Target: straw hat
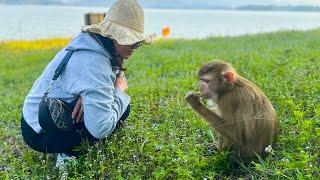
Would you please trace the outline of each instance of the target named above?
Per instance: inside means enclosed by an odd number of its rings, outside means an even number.
[[[87,32],[91,32],[96,33],[109,38],[117,40],[118,43],[122,45],[132,45],[138,42],[144,42],[149,43],[151,40],[151,35],[147,36],[144,35],[144,13],[142,8],[139,3],[135,0],[117,0],[110,8],[106,14],[106,16],[103,22],[96,24],[85,26],[82,27],[82,31]]]

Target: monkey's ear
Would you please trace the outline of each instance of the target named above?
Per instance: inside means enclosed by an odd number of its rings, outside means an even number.
[[[222,74],[226,81],[231,84],[235,83],[235,75],[232,71],[229,71],[225,72]]]

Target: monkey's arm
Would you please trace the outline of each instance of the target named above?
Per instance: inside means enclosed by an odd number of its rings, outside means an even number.
[[[200,101],[200,96],[193,92],[189,92],[186,96],[186,100],[195,111],[219,133],[231,140],[232,140],[233,142],[234,138],[228,134],[230,134],[230,132],[229,128],[226,128],[230,125],[226,125],[226,123],[223,118],[222,118],[214,112],[209,109],[203,105]]]
[[[223,123],[223,119],[214,112],[210,110],[210,109],[206,107],[200,102],[200,98],[199,95],[193,92],[189,92],[186,96],[186,100],[195,111],[202,117],[211,125],[216,126],[219,124]]]

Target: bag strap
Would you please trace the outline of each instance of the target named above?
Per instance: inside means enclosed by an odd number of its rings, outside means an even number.
[[[70,49],[66,49],[67,53],[61,62],[56,69],[55,72],[53,79],[51,81],[49,86],[45,92],[43,98],[47,97],[47,96],[51,90],[55,82],[64,71],[65,70],[68,63],[72,55],[75,50]]]

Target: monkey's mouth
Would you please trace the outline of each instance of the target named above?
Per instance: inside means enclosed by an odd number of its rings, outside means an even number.
[[[215,102],[211,99],[207,99],[206,101],[206,105],[210,108],[213,108],[217,106],[217,103]]]
[[[199,92],[198,94],[200,98],[204,99],[205,100],[211,99],[209,98],[211,97],[207,94],[206,94]]]

